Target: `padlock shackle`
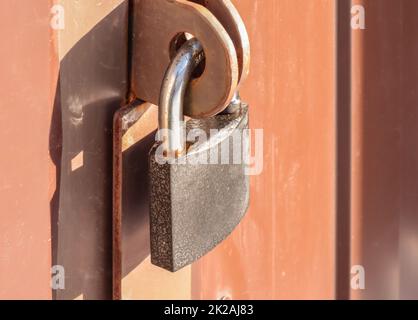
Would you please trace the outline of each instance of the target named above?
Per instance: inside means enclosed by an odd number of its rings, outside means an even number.
[[[186,151],[185,142],[184,111],[183,109],[185,93],[191,79],[193,72],[199,64],[204,58],[203,47],[195,37],[183,44],[170,64],[165,74],[160,93],[159,108],[159,129],[163,139],[163,148],[166,155],[170,157],[176,157],[182,154]]]

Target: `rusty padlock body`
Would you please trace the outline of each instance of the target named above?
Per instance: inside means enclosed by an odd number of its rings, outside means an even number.
[[[247,210],[249,202],[249,178],[246,174],[246,165],[248,161],[249,148],[248,139],[248,106],[242,104],[240,111],[234,114],[225,114],[206,119],[193,119],[188,121],[186,125],[186,133],[197,128],[202,130],[209,136],[211,129],[218,129],[217,133],[204,142],[197,142],[189,148],[186,154],[176,159],[176,164],[159,164],[157,151],[162,144],[156,143],[150,153],[150,207],[151,263],[173,272],[195,261],[207,253],[228,236],[240,222]],[[241,163],[234,164],[234,146],[231,137],[242,137],[241,145],[242,149]],[[214,159],[212,154],[218,154],[216,164],[199,164],[195,163],[196,159]],[[221,163],[222,153],[226,149],[229,156],[229,163]],[[228,148],[222,150],[222,145]]]

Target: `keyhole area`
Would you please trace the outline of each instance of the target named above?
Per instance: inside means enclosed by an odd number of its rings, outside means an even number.
[[[193,38],[196,38],[191,34],[186,32],[183,32],[179,33],[171,40],[169,49],[170,59],[171,60],[173,60],[176,55],[178,51],[184,43]],[[192,79],[196,79],[200,77],[201,77],[205,70],[206,64],[206,60],[204,57],[202,60],[192,73]]]

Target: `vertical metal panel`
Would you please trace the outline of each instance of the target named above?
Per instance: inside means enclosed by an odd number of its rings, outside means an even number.
[[[5,0],[0,2],[0,18],[1,22],[0,35],[2,42],[0,50],[0,143],[1,147],[0,166],[1,170],[0,181],[0,299],[27,299],[31,298],[46,299],[51,298],[50,279],[50,237],[50,215],[51,185],[53,186],[54,174],[53,166],[49,153],[48,137],[50,128],[53,93],[55,89],[54,81],[57,65],[51,39],[51,31],[49,25],[51,0],[34,1],[29,5],[22,5],[20,1]]]
[[[400,299],[418,299],[418,192],[418,75],[418,41],[416,41],[418,30],[418,2],[413,0],[403,2],[402,15],[403,24],[402,29],[402,45],[403,49],[401,66],[402,70],[401,83],[402,92],[401,97],[402,112],[401,117],[402,122],[401,141],[401,177],[402,181],[401,192],[400,247],[399,257],[400,261]]]
[[[417,267],[418,259],[415,253],[418,240],[416,229],[418,221],[416,213],[418,208],[417,193],[417,140],[418,126],[416,121],[418,97],[416,87],[418,74],[416,61],[418,46],[415,40],[418,29],[417,19],[418,5],[417,1],[405,0],[398,1],[384,0],[376,1],[367,0],[353,2],[364,5],[366,13],[366,30],[353,30],[352,68],[352,240],[351,264],[364,266],[366,273],[366,290],[351,290],[351,297],[356,299],[367,298],[418,298]]]
[[[351,224],[351,119],[351,28],[350,24],[351,20],[351,0],[338,0],[336,9],[337,19],[337,67],[336,92],[337,98],[336,102],[337,122],[337,155],[336,160],[337,170],[336,174],[337,178],[336,234],[336,270],[335,274],[336,284],[336,299],[349,299],[350,293],[349,285],[351,236],[350,232]]]
[[[242,95],[250,104],[251,128],[264,128],[264,172],[259,176],[252,177],[251,203],[248,215],[229,239],[194,266],[194,298],[229,298],[233,299],[282,298],[334,298],[335,232],[335,156],[336,152],[335,75],[335,1],[277,0],[243,0],[234,1],[245,21],[251,38],[253,63],[250,76],[242,91]]]

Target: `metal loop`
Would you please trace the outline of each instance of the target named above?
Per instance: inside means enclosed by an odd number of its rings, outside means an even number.
[[[183,108],[185,92],[190,82],[193,72],[199,64],[204,58],[204,54],[203,49],[200,43],[196,38],[192,38],[185,43],[179,50],[169,66],[165,74],[160,93],[159,112],[159,129],[163,136],[163,148],[166,155],[177,157],[185,152],[185,138],[184,112]]]

